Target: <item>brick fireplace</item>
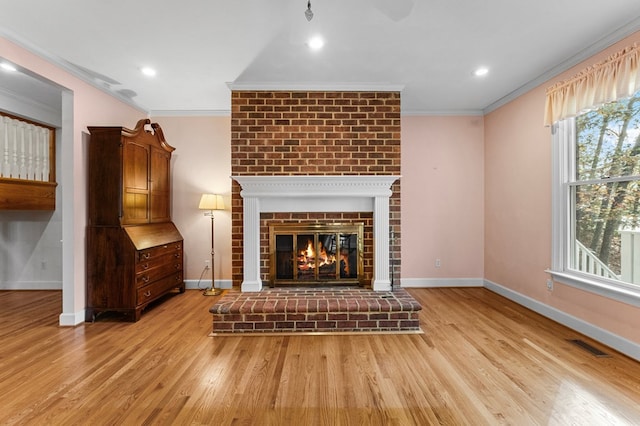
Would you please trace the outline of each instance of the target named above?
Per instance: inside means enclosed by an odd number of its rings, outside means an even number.
[[[390,279],[400,280],[400,94],[396,91],[361,92],[341,91],[234,91],[232,95],[232,264],[233,284],[245,291],[258,291],[270,278],[269,227],[279,223],[364,223],[363,279],[375,289],[386,290]]]

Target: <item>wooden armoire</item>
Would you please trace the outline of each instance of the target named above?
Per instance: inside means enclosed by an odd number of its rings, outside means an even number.
[[[171,178],[170,171],[171,154],[175,150],[165,140],[160,126],[147,119],[141,119],[133,130],[122,127],[89,127],[90,137],[88,153],[88,206],[87,247],[87,297],[86,320],[93,321],[99,313],[110,311],[121,312],[131,321],[138,321],[143,310],[148,304],[172,291],[184,292],[185,286],[183,275],[183,238],[171,220],[170,209]]]

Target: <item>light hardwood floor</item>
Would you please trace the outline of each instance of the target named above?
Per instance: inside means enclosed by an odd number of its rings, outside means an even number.
[[[58,327],[61,298],[60,292],[0,292],[0,424],[57,425],[142,425],[153,424],[250,425],[571,425],[640,424],[640,364],[482,288],[465,289],[409,289],[410,293],[424,306],[420,321],[425,334],[399,335],[251,336],[209,337],[212,322],[208,309],[216,299],[194,290],[170,298],[145,312],[137,324],[103,320],[70,328]],[[609,353],[610,357],[598,358],[566,340],[580,338]]]

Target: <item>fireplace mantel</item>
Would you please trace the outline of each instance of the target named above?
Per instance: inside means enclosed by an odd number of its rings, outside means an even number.
[[[391,186],[401,176],[381,175],[338,175],[308,176],[293,175],[295,176],[231,176],[242,188],[240,195],[243,199],[243,277],[241,291],[254,292],[262,290],[262,282],[260,276],[260,214],[277,212],[372,212],[374,225],[374,273],[372,285],[374,291],[388,291],[392,288],[389,276],[389,199],[392,195]]]

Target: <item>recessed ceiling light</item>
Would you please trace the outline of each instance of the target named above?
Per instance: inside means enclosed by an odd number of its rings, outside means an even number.
[[[478,77],[487,75],[489,71],[489,69],[485,67],[479,67],[472,73],[476,76],[478,76]]]
[[[316,50],[317,50],[321,49],[324,45],[324,40],[319,36],[315,36],[308,40],[308,45],[311,49]]]
[[[143,67],[142,69],[141,67],[141,72],[146,76],[150,77],[154,77],[156,74],[156,70],[150,67]]]
[[[13,72],[17,71],[16,67],[11,64],[5,62],[1,64],[0,65],[0,66],[3,70],[11,72]]]

